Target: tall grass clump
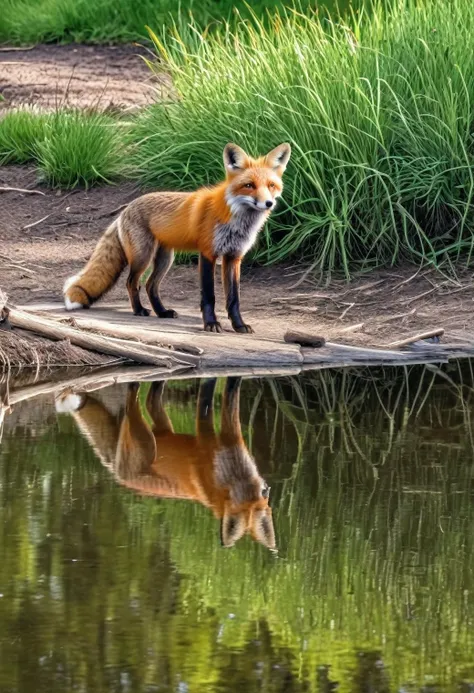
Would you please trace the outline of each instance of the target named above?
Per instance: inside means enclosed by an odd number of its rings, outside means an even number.
[[[50,185],[70,188],[79,185],[91,185],[98,182],[108,182],[120,176],[124,171],[126,163],[126,154],[124,150],[124,130],[127,124],[100,113],[90,113],[78,111],[59,111],[50,117],[45,135],[36,145],[38,167],[43,178]]]
[[[143,115],[136,132],[140,142],[138,162],[144,184],[187,188],[215,182],[222,176],[221,153],[226,141],[233,140],[257,155],[286,140],[293,144],[293,156],[286,174],[285,201],[269,226],[259,255],[271,263],[296,256],[311,261],[319,271],[342,270],[348,277],[354,267],[394,263],[401,258],[438,265],[444,261],[470,260],[474,246],[473,177],[474,6],[471,0],[397,0],[385,8],[380,3],[352,18],[349,26],[315,14],[287,10],[222,28],[211,35],[186,44],[176,29],[163,41],[155,37],[156,47],[172,78],[176,94],[167,103],[158,103]]]
[[[70,188],[79,185],[89,186],[98,183],[111,181],[130,171],[126,153],[129,124],[101,113],[71,110],[59,110],[53,113],[43,113],[25,109],[20,109],[11,112],[0,119],[0,165],[8,164],[34,162],[42,179],[50,185]]]
[[[48,119],[47,115],[28,110],[19,109],[8,113],[0,119],[0,165],[9,164],[22,164],[31,161],[35,159],[37,142],[44,138]]]

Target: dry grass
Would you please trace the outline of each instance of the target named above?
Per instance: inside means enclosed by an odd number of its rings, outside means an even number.
[[[0,371],[18,367],[38,368],[64,366],[100,365],[110,361],[109,357],[90,352],[72,345],[66,340],[56,342],[15,329],[16,330],[0,330]]]

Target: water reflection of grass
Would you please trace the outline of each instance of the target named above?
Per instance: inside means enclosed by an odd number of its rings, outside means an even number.
[[[380,650],[392,677],[400,683],[431,675],[440,680],[470,666],[472,602],[471,565],[473,557],[472,462],[469,372],[440,373],[425,368],[420,381],[415,369],[408,369],[400,377],[384,372],[380,380],[367,373],[367,379],[350,372],[316,374],[298,382],[299,393],[290,384],[273,383],[261,405],[267,415],[272,397],[282,414],[281,428],[291,423],[297,430],[301,460],[296,459],[297,472],[280,485],[273,500],[281,558],[275,560],[250,545],[227,555],[219,548],[213,520],[200,509],[187,505],[165,505],[164,514],[173,529],[171,536],[171,556],[182,573],[189,575],[187,600],[197,590],[205,606],[221,608],[223,622],[229,609],[237,616],[223,634],[231,646],[244,621],[265,617],[281,643],[301,652],[303,670],[311,671],[321,662],[332,662],[335,678],[348,681],[346,672],[354,667],[354,648]]]
[[[472,499],[471,374],[465,370],[437,373],[431,369],[403,371],[316,373],[300,379],[244,383],[242,395],[243,429],[252,420],[252,447],[263,476],[270,482],[279,554],[277,558],[248,541],[228,552],[219,547],[218,523],[205,508],[183,502],[163,502],[139,498],[118,488],[75,432],[72,421],[64,419],[37,442],[6,436],[1,476],[0,523],[5,560],[0,567],[0,584],[10,583],[9,604],[0,602],[0,621],[11,626],[28,613],[24,592],[45,597],[33,607],[42,627],[32,624],[43,649],[53,648],[59,631],[68,633],[67,653],[77,667],[103,666],[96,653],[89,664],[77,643],[86,637],[100,648],[97,636],[104,613],[109,630],[104,662],[115,672],[125,661],[137,680],[135,690],[141,690],[166,668],[170,680],[185,679],[193,690],[222,689],[225,673],[228,686],[239,677],[228,663],[239,653],[240,675],[250,691],[256,665],[249,652],[259,648],[251,642],[271,637],[275,661],[292,671],[292,690],[322,691],[317,666],[330,663],[332,676],[344,691],[366,690],[367,681],[378,677],[377,690],[397,690],[409,680],[419,685],[429,676],[450,688],[473,673],[471,624],[474,613],[472,575],[474,523]],[[185,384],[168,390],[169,408],[176,430],[193,431],[194,400],[180,393]],[[58,582],[62,597],[53,598],[52,577]]]

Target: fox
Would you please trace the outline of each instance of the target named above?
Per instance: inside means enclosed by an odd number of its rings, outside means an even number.
[[[67,392],[56,397],[57,413],[68,413],[73,416],[79,429],[90,443],[102,463],[114,476],[118,483],[140,494],[166,499],[183,499],[199,503],[211,510],[220,523],[220,539],[223,547],[229,548],[247,534],[272,552],[276,552],[276,542],[269,497],[270,488],[259,472],[242,436],[240,420],[240,395],[241,377],[228,377],[226,382],[222,401],[220,434],[215,431],[213,404],[217,378],[201,380],[197,401],[195,435],[175,433],[163,402],[165,381],[156,381],[151,384],[145,404],[152,426],[148,424],[138,403],[139,383],[128,384],[125,405],[119,418],[114,416],[98,398],[90,394]]]
[[[193,192],[154,192],[142,195],[130,203],[105,231],[83,270],[65,282],[63,290],[65,307],[69,310],[88,308],[113,287],[125,268],[128,267],[127,289],[133,314],[139,316],[150,316],[150,310],[144,307],[140,299],[140,279],[152,262],[154,266],[146,283],[146,290],[153,310],[159,318],[178,318],[177,312],[164,306],[160,293],[160,287],[174,260],[174,251],[199,251],[200,304],[205,331],[221,333],[223,327],[216,317],[214,279],[216,260],[222,258],[222,277],[226,299],[226,310],[234,330],[239,333],[254,333],[252,327],[244,322],[240,309],[240,271],[242,259],[254,244],[283,190],[282,178],[291,154],[291,146],[287,143],[281,144],[264,156],[254,159],[236,144],[228,143],[224,149],[223,156],[226,175],[222,182],[212,187],[203,187]]]

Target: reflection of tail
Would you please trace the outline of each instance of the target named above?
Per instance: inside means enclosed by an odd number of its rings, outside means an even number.
[[[79,274],[68,279],[64,286],[64,297],[66,309],[71,310],[88,307],[106,293],[116,282],[127,264],[127,260],[119,238],[118,232],[120,217],[110,225],[99,241],[91,257],[84,268]]]
[[[140,493],[164,498],[185,499],[201,503],[212,510],[221,521],[221,539],[224,546],[231,547],[246,533],[271,550],[276,549],[271,509],[268,504],[269,487],[259,474],[257,467],[243,440],[239,415],[240,379],[229,378],[226,383],[222,405],[220,434],[216,433],[214,422],[213,403],[216,380],[201,381],[199,389],[195,435],[175,433],[163,403],[164,382],[152,382],[146,401],[146,408],[152,422],[151,428],[144,418],[138,400],[139,384],[128,385],[125,408],[120,418],[114,417],[102,403],[92,395],[61,395],[56,404],[58,412],[71,412],[79,428],[91,444],[102,463],[112,471],[119,483]]]

